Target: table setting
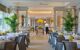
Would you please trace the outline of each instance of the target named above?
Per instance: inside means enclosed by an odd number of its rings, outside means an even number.
[[[69,39],[69,42],[76,42],[77,44],[77,48],[80,48],[80,36],[76,34],[75,35],[71,34],[73,35],[64,35],[65,39]],[[74,37],[72,39],[71,41],[70,39],[71,37],[70,36]]]

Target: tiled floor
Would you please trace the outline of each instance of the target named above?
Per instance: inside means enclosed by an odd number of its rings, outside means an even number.
[[[29,48],[26,49],[29,50],[55,50],[53,49],[52,48],[49,44],[48,41],[48,35],[44,35],[40,34],[39,35],[35,35],[35,33],[31,33],[30,36],[30,43]]]

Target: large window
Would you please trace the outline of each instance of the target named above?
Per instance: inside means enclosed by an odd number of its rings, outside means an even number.
[[[2,24],[3,26],[3,13],[4,12],[0,11],[0,31],[2,31],[2,26],[3,28]]]
[[[4,22],[4,17],[8,17],[8,13],[7,13],[0,11],[0,32],[3,32],[9,30],[9,26]]]

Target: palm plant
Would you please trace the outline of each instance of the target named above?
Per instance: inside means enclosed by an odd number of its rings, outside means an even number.
[[[15,13],[13,16],[9,17],[5,17],[4,20],[6,23],[7,24],[10,26],[11,30],[11,32],[16,32],[16,29],[18,25],[17,19],[17,15]]]

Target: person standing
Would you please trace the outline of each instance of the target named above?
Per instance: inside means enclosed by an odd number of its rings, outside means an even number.
[[[35,28],[36,36],[38,33],[38,26],[36,24]]]
[[[47,23],[45,23],[45,29],[47,35],[49,32],[49,24]]]

